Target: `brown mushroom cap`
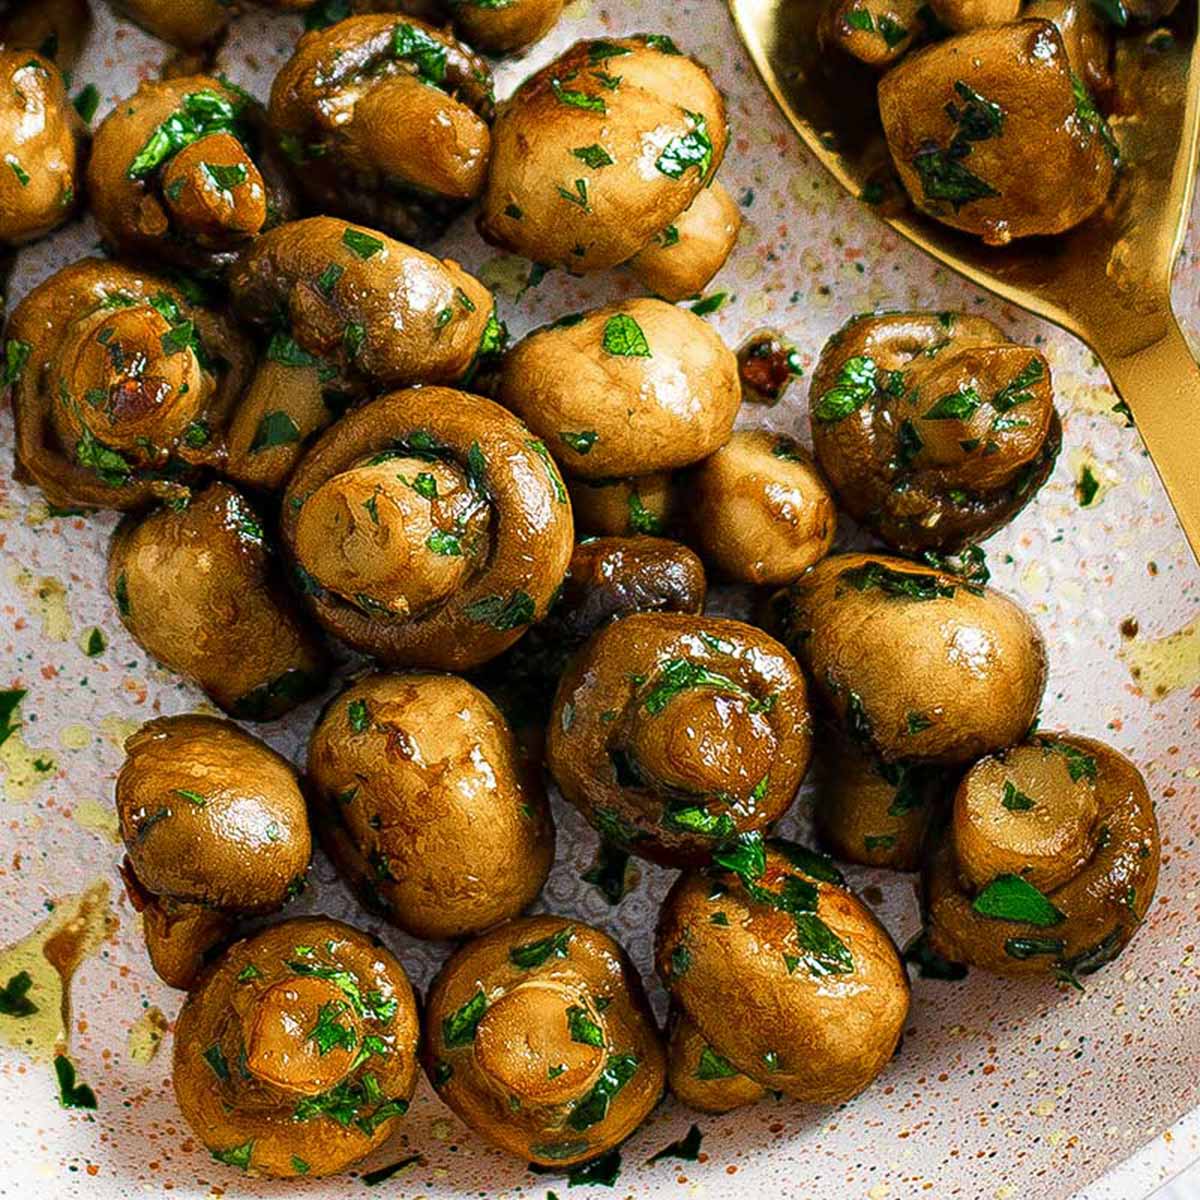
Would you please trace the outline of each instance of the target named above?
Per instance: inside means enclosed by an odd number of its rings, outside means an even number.
[[[463,946],[445,962],[428,993],[422,1062],[441,1099],[475,1131],[508,1151],[538,1164],[563,1168],[593,1157],[626,1139],[656,1105],[662,1093],[665,1063],[657,1027],[636,971],[621,947],[605,934],[578,921],[545,914],[512,921]]]
[[[1091,973],[1120,953],[1149,911],[1158,878],[1160,846],[1153,804],[1141,774],[1132,762],[1104,743],[1074,734],[1041,734],[1009,750],[981,760],[966,774],[955,797],[953,821],[927,864],[924,880],[929,942],[935,951],[952,961],[972,964],[1001,975],[1066,973],[1073,976]]]
[[[1002,593],[906,560],[867,554],[844,554],[827,557],[773,601],[772,625],[797,655],[822,702],[850,736],[888,762],[916,759],[932,763],[961,764],[1019,741],[1031,725],[1041,702],[1047,671],[1045,646],[1037,628],[1024,611]]]
[[[513,416],[493,402],[450,389],[429,387],[387,394],[349,413],[314,444],[291,475],[282,510],[281,533],[297,568],[308,605],[319,622],[349,644],[390,664],[459,670],[475,666],[502,652],[548,609],[570,558],[573,531],[568,494],[544,446]]]
[[[1015,21],[1021,12],[1022,0],[928,0],[934,15],[943,26],[956,34],[988,26],[993,26]]]
[[[67,221],[74,214],[82,189],[82,157],[86,131],[67,94],[61,73],[51,60],[24,48],[0,50],[0,145],[3,149],[0,171],[0,246],[15,246],[38,239]]]
[[[590,479],[638,475],[684,466],[710,455],[728,440],[741,401],[736,358],[712,327],[691,312],[655,299],[644,298],[615,303],[531,333],[503,358],[497,399],[523,419],[553,452],[568,474]]]
[[[604,836],[649,859],[669,865],[700,864],[709,861],[715,847],[739,833],[767,828],[789,807],[810,760],[810,722],[803,676],[786,649],[756,628],[732,620],[686,614],[646,613],[631,615],[600,630],[577,655],[560,681],[548,731],[547,762],[562,792]]]
[[[276,573],[259,518],[243,497],[227,484],[214,483],[183,509],[163,508],[139,519],[127,519],[114,533],[108,561],[108,588],[123,622],[138,643],[160,663],[198,683],[214,702],[236,717],[251,720],[272,720],[322,688],[329,666],[323,647],[304,623]]]
[[[319,827],[325,848],[364,902],[408,933],[425,938],[455,938],[477,933],[521,912],[536,898],[549,872],[554,853],[554,827],[542,782],[521,760],[510,728],[490,700],[468,682],[451,675],[375,675],[360,679],[328,705],[309,740],[308,771],[324,815]]]
[[[6,8],[0,18],[0,44],[13,48],[36,51],[55,62],[63,73],[72,71],[92,28],[92,19],[87,0],[18,0]]]
[[[728,138],[723,101],[706,70],[659,34],[579,42],[526,80],[500,108],[493,129],[492,164],[478,225],[486,240],[537,261],[577,272],[600,270],[629,260],[686,210],[720,165]]]
[[[485,62],[452,36],[414,17],[377,14],[351,17],[302,36],[293,55],[276,76],[270,98],[270,120],[285,149],[300,168],[297,176],[314,207],[368,223],[408,241],[427,241],[439,235],[454,214],[483,190],[491,148],[489,126],[493,108],[491,74]]]
[[[472,46],[491,55],[509,54],[531,45],[547,34],[557,22],[563,10],[563,0],[512,0],[500,6],[472,3],[451,3],[449,7],[458,33]]]
[[[767,1088],[740,1072],[710,1046],[698,1029],[677,1006],[672,1005],[668,1021],[668,1085],[673,1095],[688,1107],[715,1114],[719,1114],[756,1102],[767,1094]]]
[[[1106,94],[1113,87],[1111,31],[1098,7],[1089,0],[1032,0],[1024,8],[1025,17],[1049,20],[1058,28],[1072,69],[1093,93]],[[1125,3],[1126,11],[1132,10],[1133,4]]]
[[[740,863],[740,873],[726,872],[718,877],[719,887],[707,874],[684,872],[664,901],[656,939],[656,967],[674,1002],[717,1054],[752,1081],[810,1103],[839,1104],[858,1094],[881,1072],[895,1052],[909,1008],[909,988],[905,968],[886,930],[846,886],[828,860],[792,843],[774,841]]]
[[[151,34],[185,50],[201,50],[216,42],[224,32],[230,19],[230,7],[226,0],[111,0],[114,8]]]
[[[342,1171],[388,1141],[406,1110],[416,1085],[419,1021],[412,989],[400,963],[374,938],[328,918],[302,918],[279,923],[231,946],[185,1001],[176,1026],[173,1075],[176,1096],[187,1123],[218,1160],[264,1177],[324,1176]]]
[[[817,460],[836,491],[842,507],[895,548],[906,551],[926,549],[951,550],[987,537],[1008,522],[1030,501],[1051,473],[1061,442],[1061,426],[1054,405],[1049,364],[1039,351],[1010,343],[996,326],[982,318],[950,313],[901,313],[855,317],[830,339],[813,374],[810,390],[810,416]]]
[[[921,0],[828,0],[818,24],[818,34],[823,44],[836,47],[871,67],[882,70],[890,66],[905,55],[915,43],[923,39],[928,29],[923,16]]]
[[[571,498],[576,527],[580,534],[599,536],[660,535],[668,531],[673,523],[678,498],[673,487],[673,475],[669,472],[656,472],[645,475],[623,479],[582,479],[568,476],[567,485]]]
[[[232,270],[229,285],[240,316],[266,328],[277,328],[282,314],[290,324],[290,336],[300,350],[378,387],[396,387],[416,383],[450,383],[466,377],[480,355],[498,347],[501,328],[495,318],[493,299],[485,287],[451,260],[439,260],[373,230],[356,227],[331,217],[314,217],[281,225],[257,238]]]
[[[250,366],[250,346],[230,318],[191,303],[174,284],[161,277],[97,259],[85,259],[64,268],[30,291],[13,312],[6,335],[23,360],[13,391],[19,476],[36,482],[52,504],[128,510],[143,507],[157,498],[185,499],[200,467],[219,467],[224,459],[224,432]]]
[[[708,564],[731,579],[752,584],[778,585],[791,582],[829,552],[837,529],[837,515],[832,496],[807,452],[792,438],[762,430],[735,431],[724,446],[695,466],[679,485],[688,508],[690,539]]]
[[[880,81],[877,101],[894,166],[916,207],[950,226],[978,235],[987,243],[1001,245],[1015,238],[1060,233],[1087,219],[1103,205],[1115,176],[1116,147],[1112,135],[1087,95],[1082,101],[1077,97],[1063,40],[1056,27],[1047,21],[1027,20],[963,33],[908,56]],[[947,183],[947,162],[955,163],[956,173]]]

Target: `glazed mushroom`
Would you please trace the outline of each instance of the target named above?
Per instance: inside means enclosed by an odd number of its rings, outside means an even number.
[[[428,242],[442,233],[452,217],[483,191],[491,149],[490,121],[493,114],[492,77],[484,61],[452,36],[414,18],[378,14],[351,17],[326,29],[308,32],[273,81],[268,116],[280,142],[298,168],[298,178],[313,207],[369,224],[409,242]]]
[[[772,601],[769,625],[796,654],[825,709],[857,744],[890,763],[917,760],[948,765],[964,764],[1019,741],[1033,724],[1044,690],[1047,668],[1045,646],[1035,625],[1020,607],[1001,593],[944,571],[881,555],[844,554],[827,557]]]
[[[138,643],[164,666],[194,681],[220,708],[241,719],[261,721],[275,719],[324,687],[329,662],[320,643],[303,621],[276,571],[259,516],[238,492],[225,483],[214,483],[183,507],[163,507],[141,518],[129,517],[114,532],[108,560],[108,588],[124,624]]]
[[[507,650],[549,608],[568,565],[574,540],[567,491],[546,448],[515,417],[491,401],[446,388],[429,387],[387,394],[349,413],[320,437],[291,474],[282,508],[281,531],[310,611],[324,627],[353,647],[389,665],[465,671]]]
[[[597,536],[658,535],[666,533],[675,523],[678,498],[673,487],[673,475],[668,472],[653,472],[646,475],[623,479],[587,479],[568,477],[567,482],[577,529],[581,534]]]
[[[190,76],[143,82],[135,94],[117,104],[97,129],[88,171],[89,198],[103,239],[118,253],[144,259],[160,259],[190,270],[213,273],[229,265],[240,250],[264,229],[296,216],[284,165],[269,143],[263,111],[247,94],[213,77]]]
[[[296,773],[283,757],[230,722],[198,714],[152,719],[125,741],[126,758],[116,782],[115,803],[127,855],[123,872],[134,904],[141,912],[146,943],[155,971],[171,986],[187,989],[195,982],[207,954],[229,933],[237,916],[275,910],[302,887],[312,848],[305,803]]]
[[[811,747],[810,721],[804,680],[790,653],[762,631],[734,620],[682,614],[634,614],[601,629],[576,656],[558,686],[548,732],[547,763],[563,794],[608,840],[653,861],[672,866],[707,864],[716,848],[736,835],[769,827],[790,805],[808,764]]]
[[[1106,96],[1113,88],[1112,57],[1113,45],[1109,27],[1100,11],[1100,7],[1089,0],[1033,0],[1023,8],[1025,17],[1048,20],[1056,26],[1062,38],[1071,68],[1093,95]],[[1124,6],[1128,12],[1131,7],[1122,0]]]
[[[522,762],[510,728],[492,702],[471,684],[455,676],[430,674],[374,675],[360,679],[329,703],[309,741],[308,772],[323,816],[318,826],[325,849],[364,903],[413,936],[439,940],[476,934],[522,912],[537,896],[548,874],[554,855],[554,828],[542,780]]]
[[[836,533],[837,515],[832,496],[807,452],[791,437],[760,430],[735,432],[726,444],[687,473],[677,485],[686,499],[689,538],[707,564],[729,579],[743,583],[777,586],[791,582],[828,553]]]
[[[828,0],[817,30],[824,44],[833,45],[872,67],[882,69],[890,66],[903,56],[928,30],[923,4],[916,0],[873,0]]]
[[[473,1130],[507,1151],[543,1167],[562,1169],[600,1154],[626,1139],[657,1104],[663,1089],[665,1066],[658,1030],[635,968],[619,945],[600,930],[564,917],[544,915],[515,920],[465,945],[447,960],[430,988],[426,1009],[422,1064],[442,1100]]]
[[[50,59],[24,48],[0,49],[0,138],[3,166],[0,170],[0,246],[16,246],[39,239],[74,216],[82,190],[83,157],[86,128],[67,95],[62,74]]]
[[[820,841],[837,859],[868,866],[886,867],[897,871],[915,871],[920,867],[927,831],[940,815],[947,788],[944,769],[920,763],[886,763],[873,756],[838,729],[825,729],[818,732],[812,772],[816,783],[813,805],[814,824]]]
[[[495,316],[493,298],[486,288],[452,261],[437,259],[374,230],[357,227],[331,217],[315,217],[281,225],[257,238],[232,270],[229,283],[239,315],[253,324],[285,335],[301,354],[317,360],[329,373],[351,375],[378,389],[419,383],[450,383],[465,380],[484,358],[502,347],[504,329]]]
[[[739,1071],[726,1059],[715,1051],[693,1023],[673,1002],[669,1014],[667,1032],[667,1080],[670,1091],[681,1103],[704,1112],[719,1114],[756,1102],[767,1094],[767,1087]]]
[[[87,0],[16,0],[12,4],[0,5],[0,43],[10,48],[36,51],[40,55],[55,62],[61,71],[69,73],[73,70],[92,27],[92,19]]]
[[[711,1112],[751,1102],[766,1088],[809,1103],[841,1104],[858,1094],[884,1069],[896,1050],[909,1009],[909,984],[901,958],[883,926],[849,889],[828,859],[787,841],[761,842],[755,834],[718,855],[719,874],[683,873],[665,899],[656,936],[655,965],[681,1018],[673,1026],[670,1052],[676,1079],[692,1064],[693,1078],[684,1082],[680,1099],[697,1099]]]
[[[1053,975],[1070,979],[1095,971],[1120,953],[1149,911],[1160,865],[1160,842],[1153,804],[1142,776],[1132,762],[1102,742],[1070,734],[1040,734],[1008,750],[983,758],[968,771],[955,794],[952,821],[928,863],[924,879],[928,939],[933,949],[950,961],[971,964],[1002,975]]]
[[[1016,21],[1021,12],[1022,0],[929,0],[930,7],[935,18],[944,28],[954,33],[962,33],[988,26],[994,26]]]
[[[492,0],[449,0],[447,7],[459,35],[472,46],[490,55],[510,54],[528,47],[546,35],[556,24],[562,12],[564,0],[516,0],[498,5]]]
[[[218,1162],[267,1177],[325,1176],[343,1171],[391,1139],[406,1111],[417,1083],[419,1022],[413,990],[399,961],[377,940],[337,921],[317,916],[278,923],[230,947],[185,1001],[175,1028],[173,1076],[175,1094],[186,1122]]]
[[[982,318],[952,313],[902,313],[854,318],[828,342],[812,378],[809,407],[816,458],[844,510],[900,551],[953,550],[988,537],[1008,522],[1030,501],[1051,473],[1061,444],[1061,425],[1055,407],[1049,364],[1038,350],[1010,342],[994,324]]]
[[[728,136],[723,100],[702,65],[681,54],[670,39],[659,35],[579,42],[524,82],[498,112],[493,131],[492,164],[478,226],[486,240],[541,263],[585,274],[632,260],[660,234],[666,242],[675,228],[680,256],[690,253],[677,222],[712,178],[723,157]],[[724,204],[702,206],[692,219],[706,230],[734,216]],[[670,273],[654,269],[653,260],[642,260],[643,283]],[[717,234],[727,243],[713,265],[719,267],[732,246],[735,229]],[[664,281],[664,295],[674,290]],[[715,258],[705,246],[706,261]]]
[[[879,81],[878,98],[884,130],[895,167],[914,204],[929,216],[998,246],[1020,237],[1061,233],[1086,220],[1102,206],[1111,188],[1119,155],[1113,136],[1086,87],[1073,75],[1060,31],[1048,21],[1031,19],[960,34],[907,57]]]
[[[501,365],[497,399],[524,420],[553,452],[568,475],[591,480],[648,474],[688,465],[713,453],[729,439],[741,399],[736,358],[710,325],[690,312],[655,299],[633,299],[564,319],[529,335],[508,352]]]
[[[184,500],[202,468],[219,468],[225,457],[225,430],[249,372],[251,347],[230,318],[193,303],[174,282],[101,259],[85,259],[62,269],[31,290],[13,312],[7,331],[5,381],[13,383],[12,400],[16,424],[18,477],[36,483],[52,505],[129,510],[162,498]]]
[[[231,16],[231,7],[227,0],[109,0],[116,10],[149,33],[183,50],[197,52],[212,49],[224,35]]]

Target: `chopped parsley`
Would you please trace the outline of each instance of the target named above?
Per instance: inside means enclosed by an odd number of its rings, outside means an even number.
[[[258,425],[249,447],[249,453],[256,453],[269,448],[300,441],[300,430],[291,416],[279,409],[265,414]]]
[[[566,958],[569,954],[569,944],[575,932],[574,926],[567,926],[553,934],[535,941],[512,947],[509,952],[509,959],[512,964],[522,969],[528,970],[542,965],[551,958]]]
[[[609,354],[622,357],[639,357],[648,358],[652,356],[645,334],[635,319],[627,314],[619,312],[606,320],[602,334],[602,349]]]
[[[342,236],[342,242],[348,248],[359,258],[363,260],[368,260],[385,247],[383,241],[371,235],[352,227],[346,227]]]
[[[1012,781],[1006,779],[1003,786],[1002,805],[1006,810],[1017,812],[1022,811],[1029,811],[1035,807],[1035,801],[1019,790]]]
[[[480,989],[456,1011],[443,1019],[442,1026],[442,1041],[447,1048],[455,1048],[472,1044],[477,1028],[487,1008],[487,999],[484,990]]]
[[[1041,891],[1021,877],[1013,874],[1000,875],[985,887],[973,901],[972,908],[981,915],[990,918],[1040,926],[1052,926],[1063,922],[1064,916]]]
[[[707,129],[705,116],[686,110],[685,114],[691,123],[691,127],[687,133],[674,137],[662,150],[655,164],[658,171],[672,179],[679,179],[690,167],[698,167],[700,180],[707,179],[711,166],[714,150]]]
[[[567,1009],[568,1031],[573,1042],[600,1048],[605,1046],[603,1031],[583,1006],[573,1005]]]
[[[515,590],[507,599],[499,595],[488,595],[465,605],[462,611],[471,620],[488,625],[499,631],[510,631],[533,622],[536,612],[534,599],[522,590]]]
[[[560,431],[559,436],[560,440],[576,453],[583,455],[588,454],[598,439],[598,433],[594,431],[588,431],[574,432]]]
[[[243,106],[214,91],[206,89],[184,95],[179,108],[156,128],[127,168],[127,177],[135,181],[147,177],[181,150],[202,138],[217,132],[225,132],[241,139],[238,123]]]
[[[421,28],[402,22],[393,28],[392,53],[396,58],[410,62],[414,65],[421,80],[432,85],[440,85],[446,78],[447,55],[445,46]]]
[[[846,360],[840,369],[834,385],[822,394],[813,409],[813,415],[816,420],[827,423],[838,422],[851,415],[873,399],[877,388],[877,366],[872,358],[860,356],[855,356]]]
[[[551,86],[553,93],[560,104],[603,114],[607,113],[607,107],[603,98],[580,91],[564,88],[558,79],[552,79]]]
[[[590,168],[599,169],[612,164],[614,160],[605,148],[596,143],[586,146],[578,147],[571,150],[572,155],[583,162]]]

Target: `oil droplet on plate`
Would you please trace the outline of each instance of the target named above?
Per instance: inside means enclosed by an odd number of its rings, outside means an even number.
[[[1200,617],[1177,631],[1162,638],[1141,640],[1134,638],[1118,652],[1129,670],[1131,677],[1151,703],[1156,703],[1180,688],[1193,686],[1200,682]]]

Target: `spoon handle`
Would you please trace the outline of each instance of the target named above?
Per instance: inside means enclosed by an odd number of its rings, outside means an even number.
[[[1161,336],[1136,350],[1123,352],[1109,351],[1102,342],[1093,346],[1110,376],[1116,391],[1129,407],[1143,441],[1177,515],[1194,555],[1200,562],[1200,368],[1174,316],[1169,314]]]

